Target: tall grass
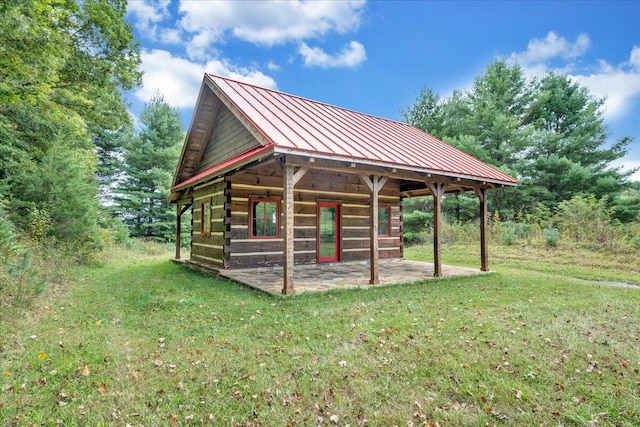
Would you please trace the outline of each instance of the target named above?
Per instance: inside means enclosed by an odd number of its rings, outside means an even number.
[[[531,245],[535,247],[546,246],[550,247],[583,248],[589,250],[640,254],[640,218],[630,223],[621,223],[613,218],[613,211],[606,207],[606,198],[598,200],[593,196],[587,197],[577,196],[567,201],[561,202],[554,214],[542,205],[532,214],[520,214],[513,220],[504,221],[497,211],[490,216],[488,223],[488,230],[490,241],[499,242],[507,246],[522,246]],[[452,243],[473,244],[479,241],[480,227],[478,221],[459,224],[445,221],[442,226],[441,236],[443,243]],[[433,241],[432,227],[428,226],[421,229],[413,229],[410,222],[405,227],[404,232],[409,243],[425,244]],[[424,220],[416,224],[424,224]]]

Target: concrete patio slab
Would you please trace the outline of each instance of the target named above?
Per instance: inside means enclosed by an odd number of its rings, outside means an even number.
[[[296,293],[326,291],[333,289],[358,288],[372,288],[369,284],[369,261],[358,261],[356,262],[347,262],[295,265],[294,270],[294,286]],[[207,268],[219,275],[246,286],[275,295],[281,294],[283,283],[283,270],[281,266],[245,269],[217,269],[202,265],[191,265],[200,269]],[[380,259],[379,270],[380,285],[375,286],[409,283],[433,278],[434,269],[433,264],[429,263],[400,259]],[[484,274],[478,269],[454,266],[443,265],[444,277],[475,275]],[[194,264],[191,260],[186,264]]]

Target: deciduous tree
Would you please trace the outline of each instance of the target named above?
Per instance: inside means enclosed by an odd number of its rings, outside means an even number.
[[[47,213],[54,225],[50,230],[52,238],[78,246],[93,245],[98,236],[90,232],[96,225],[98,204],[96,193],[96,147],[102,147],[103,136],[120,128],[130,121],[119,90],[133,88],[141,83],[138,46],[134,41],[130,25],[125,20],[126,0],[86,0],[79,2],[68,0],[45,1],[41,0],[6,0],[0,3],[0,194],[9,202],[10,216],[27,231],[29,212]]]

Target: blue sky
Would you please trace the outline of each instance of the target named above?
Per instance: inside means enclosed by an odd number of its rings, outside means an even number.
[[[127,17],[141,46],[145,86],[128,95],[133,116],[138,115],[144,103],[158,90],[182,114],[185,127],[189,125],[204,71],[383,117],[401,120],[401,111],[411,105],[422,87],[430,88],[444,96],[456,89],[467,90],[493,60],[503,58],[518,62],[529,76],[540,76],[550,71],[565,73],[599,97],[606,97],[604,116],[613,141],[626,135],[634,137],[630,153],[617,164],[626,168],[640,167],[640,1],[395,1],[316,1],[310,2],[194,1],[130,0]],[[640,170],[632,177],[640,182]]]

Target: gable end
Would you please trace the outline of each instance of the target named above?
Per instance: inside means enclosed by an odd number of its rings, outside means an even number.
[[[245,126],[236,118],[226,106],[221,105],[216,118],[216,122],[206,146],[202,159],[199,163],[197,173],[199,173],[249,150],[255,147],[260,146],[259,142]]]

